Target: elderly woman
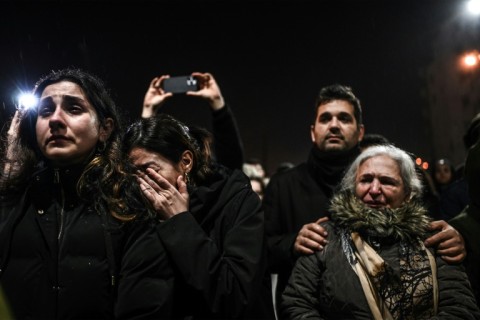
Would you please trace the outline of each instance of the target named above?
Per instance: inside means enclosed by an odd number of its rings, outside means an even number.
[[[283,301],[281,306],[282,318],[290,319],[480,319],[480,312],[476,304],[466,274],[460,265],[449,265],[424,246],[423,241],[427,236],[429,219],[424,208],[420,202],[421,184],[416,174],[413,161],[406,152],[393,146],[373,146],[363,152],[352,164],[341,183],[340,190],[332,199],[331,210],[332,221],[324,224],[329,233],[329,242],[322,251],[298,259],[283,295]]]

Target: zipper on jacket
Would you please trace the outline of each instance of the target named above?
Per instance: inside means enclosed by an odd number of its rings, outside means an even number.
[[[60,176],[59,169],[55,167],[54,172],[54,183],[59,185],[60,190],[61,200],[60,216],[59,229],[57,239],[60,240],[63,231],[64,217],[64,216],[65,196],[63,187],[60,181]]]

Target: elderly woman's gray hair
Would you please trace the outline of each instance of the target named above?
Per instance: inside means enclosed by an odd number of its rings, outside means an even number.
[[[381,155],[387,156],[394,160],[398,165],[403,183],[405,187],[405,191],[411,198],[416,197],[420,197],[422,192],[422,183],[417,173],[413,159],[408,153],[401,149],[392,145],[379,145],[377,146],[373,146],[366,149],[356,158],[347,171],[340,185],[341,191],[349,191],[355,194],[356,178],[358,168],[368,159]]]

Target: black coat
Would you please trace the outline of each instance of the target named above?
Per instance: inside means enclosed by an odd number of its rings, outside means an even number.
[[[308,161],[284,172],[272,176],[267,186],[263,202],[266,219],[266,229],[268,245],[268,260],[270,272],[278,274],[277,297],[281,294],[287,282],[296,259],[292,250],[297,235],[303,225],[314,222],[322,217],[328,216],[329,202],[335,188],[343,176],[345,169],[358,154],[359,149],[355,148],[341,156],[336,155],[332,157],[325,156],[315,148],[312,148]]]
[[[252,191],[248,177],[238,170],[234,170],[231,175],[221,169],[213,180],[190,191],[190,211],[178,214],[158,226],[158,233],[169,254],[174,261],[178,278],[182,279],[176,288],[176,317],[181,318],[191,316],[195,319],[230,319],[234,318],[253,319],[270,319],[274,317],[271,296],[270,278],[266,271],[266,253],[264,227],[264,216],[258,196]]]
[[[16,319],[68,319],[72,318],[95,319],[126,318],[130,319],[151,318],[166,318],[170,316],[172,306],[173,270],[152,224],[138,222],[122,223],[110,216],[101,216],[91,205],[79,199],[76,195],[75,187],[80,171],[69,169],[55,171],[47,168],[35,174],[25,192],[20,195],[2,197],[0,211],[0,280],[3,291]]]
[[[461,233],[464,238],[467,255],[463,263],[465,267],[475,295],[476,297],[477,303],[480,307],[480,206],[475,203],[471,203],[466,209],[450,221],[449,224]]]
[[[230,169],[237,169],[241,170],[244,162],[244,151],[243,144],[235,117],[231,109],[227,104],[221,109],[212,112],[212,129],[214,140],[215,155],[218,162]]]

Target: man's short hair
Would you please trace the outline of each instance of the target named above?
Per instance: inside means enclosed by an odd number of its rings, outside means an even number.
[[[363,123],[362,116],[362,110],[360,101],[354,94],[350,87],[338,84],[334,84],[322,88],[319,93],[316,100],[315,107],[315,120],[317,114],[318,108],[322,105],[334,100],[340,100],[348,102],[353,106],[354,110],[354,116],[359,127]]]

